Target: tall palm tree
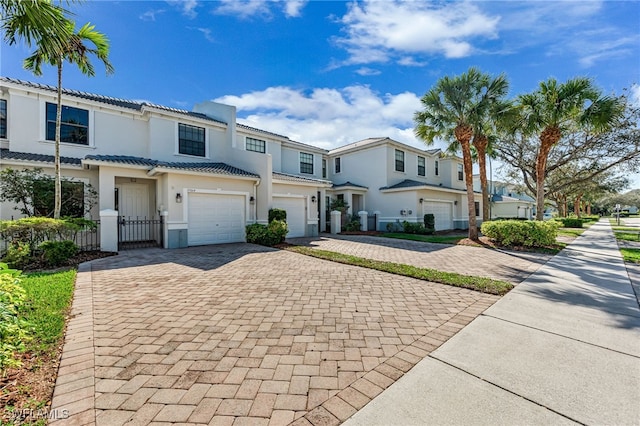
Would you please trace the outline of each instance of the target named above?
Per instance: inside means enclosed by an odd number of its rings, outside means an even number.
[[[65,10],[48,0],[0,0],[0,18],[2,31],[4,35],[5,42],[12,45],[22,40],[29,46],[35,44],[45,50],[51,56],[63,50],[61,41],[68,35],[69,28],[66,24],[64,16]]]
[[[447,140],[451,143],[453,137],[460,146],[462,151],[467,198],[469,222],[469,239],[478,240],[478,232],[475,211],[475,201],[473,189],[473,172],[471,148],[471,141],[481,120],[487,114],[491,106],[506,93],[506,79],[503,75],[495,79],[473,67],[466,72],[456,77],[444,76],[421,99],[424,109],[415,113],[414,118],[416,136],[431,145],[437,137]]]
[[[108,58],[109,50],[109,43],[107,37],[102,33],[95,31],[95,27],[88,22],[75,33],[75,25],[74,21],[66,20],[69,36],[62,41],[63,49],[60,54],[50,55],[49,51],[41,46],[30,56],[24,60],[24,68],[31,70],[37,75],[42,75],[42,64],[49,64],[57,67],[57,106],[55,140],[55,189],[54,218],[59,218],[61,209],[61,185],[60,152],[62,100],[62,75],[63,63],[66,61],[77,66],[83,74],[91,77],[95,75],[95,70],[88,56],[94,55],[104,63],[107,74],[113,73],[114,69]],[[86,42],[92,43],[93,47],[89,47]]]
[[[536,159],[536,220],[543,220],[545,191],[544,186],[547,162],[550,151],[568,129],[578,127],[589,131],[600,132],[610,129],[613,124],[623,115],[623,103],[620,98],[602,96],[601,91],[595,87],[590,79],[580,77],[571,79],[564,83],[559,83],[552,78],[540,83],[539,87],[535,92],[519,96],[518,103],[522,115],[521,122],[523,131],[528,134],[537,134],[540,142]]]

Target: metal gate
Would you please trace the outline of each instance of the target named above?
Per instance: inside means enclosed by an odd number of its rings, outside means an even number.
[[[371,214],[367,216],[367,230],[370,231],[377,231],[377,214]]]
[[[123,250],[140,248],[159,247],[163,247],[163,220],[162,216],[157,218],[137,217],[128,217],[120,216],[118,222],[118,249]]]

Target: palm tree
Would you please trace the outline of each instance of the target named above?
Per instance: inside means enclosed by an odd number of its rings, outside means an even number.
[[[60,159],[60,145],[62,102],[62,73],[63,63],[66,61],[77,66],[83,74],[91,77],[95,75],[95,70],[89,59],[89,55],[94,55],[104,63],[107,74],[113,73],[114,69],[108,58],[109,50],[109,42],[105,35],[95,30],[95,26],[88,23],[75,32],[75,25],[74,21],[66,20],[69,36],[61,41],[63,48],[62,53],[51,55],[48,50],[41,46],[30,56],[24,60],[24,68],[31,70],[37,75],[42,75],[42,65],[46,63],[57,67],[58,76],[57,85],[57,106],[55,140],[55,191],[54,218],[59,218],[61,209],[61,182]],[[88,47],[86,42],[90,42],[94,47]]]
[[[518,104],[522,115],[521,119],[522,129],[526,134],[537,134],[540,142],[536,159],[536,220],[543,220],[545,191],[544,186],[548,155],[553,147],[568,129],[578,127],[589,131],[600,132],[610,129],[613,124],[623,115],[623,104],[620,99],[601,95],[601,91],[595,87],[590,79],[578,77],[559,84],[553,77],[542,83],[534,93],[518,96]]]
[[[69,28],[66,24],[64,16],[65,10],[46,0],[0,0],[0,11],[1,27],[4,34],[5,42],[10,45],[16,44],[18,40],[22,40],[29,46],[35,44],[47,51],[48,55],[52,56],[57,52],[62,51],[62,41],[68,34]]]
[[[475,212],[475,201],[473,189],[473,171],[471,149],[471,141],[480,123],[494,104],[506,93],[507,83],[504,76],[493,79],[472,66],[467,72],[455,77],[444,76],[420,99],[425,109],[414,114],[415,135],[429,145],[433,143],[436,137],[450,141],[450,146],[453,138],[460,146],[462,151],[467,198],[469,222],[469,239],[478,240],[478,233]]]

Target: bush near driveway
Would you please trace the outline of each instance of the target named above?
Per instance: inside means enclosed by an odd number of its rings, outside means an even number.
[[[560,224],[555,221],[528,221],[507,220],[503,221],[494,221],[484,222],[481,227],[482,234],[494,240],[499,244],[505,246],[545,247],[556,244],[557,233]]]
[[[247,242],[271,247],[281,243],[285,240],[286,235],[288,232],[288,227],[285,221],[273,220],[268,225],[258,224],[251,224],[246,227],[246,240]]]

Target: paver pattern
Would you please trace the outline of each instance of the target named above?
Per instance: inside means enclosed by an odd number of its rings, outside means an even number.
[[[70,408],[71,417],[55,424],[96,424],[100,425],[181,423],[196,424],[259,425],[264,424],[329,425],[343,422],[496,301],[499,297],[335,263],[283,251],[273,250],[245,243],[176,250],[149,249],[122,253],[118,256],[98,260],[78,273],[81,284],[76,290],[74,309],[80,333],[86,333],[79,347],[75,326],[67,334],[63,360],[74,350],[84,350],[58,378],[52,409]]]
[[[295,244],[308,246],[312,248],[337,252],[369,259],[399,263],[457,273],[503,280],[515,284],[522,282],[551,258],[549,254],[492,250],[480,247],[419,242],[408,240],[356,235],[333,235],[310,238],[299,238],[288,240]]]

